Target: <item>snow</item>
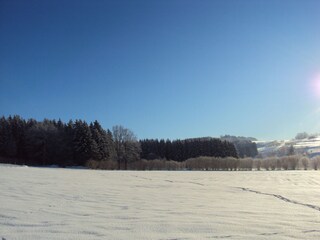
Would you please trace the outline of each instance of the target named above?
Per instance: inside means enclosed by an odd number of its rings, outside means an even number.
[[[292,145],[294,148],[296,153],[301,154],[307,155],[310,157],[320,155],[320,137],[313,137],[315,138],[298,139],[288,140],[266,141],[254,141],[257,145],[258,151],[262,156],[268,156],[278,152],[283,148],[285,147],[289,147]],[[282,151],[282,155],[287,153]]]
[[[230,172],[182,171],[178,172],[160,171],[99,171],[80,169],[17,167],[10,165],[0,165],[0,239],[12,240],[59,239],[157,239],[161,240],[178,239],[313,239],[320,239],[320,171],[272,171]]]

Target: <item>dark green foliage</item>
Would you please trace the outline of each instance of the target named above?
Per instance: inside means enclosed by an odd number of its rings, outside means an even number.
[[[54,164],[58,157],[56,151],[59,146],[59,136],[57,127],[48,120],[44,120],[44,121],[33,126],[29,128],[26,132],[26,145],[25,145],[27,156],[28,154],[28,159],[26,163],[30,164],[34,164],[47,165]]]
[[[3,117],[0,120],[0,156],[7,157],[12,157],[16,156],[16,146],[12,135],[11,132],[9,121]]]
[[[93,159],[100,160],[106,160],[114,158],[115,153],[113,141],[112,136],[111,130],[105,131],[98,122],[99,121],[95,121],[95,122],[90,124],[90,128],[92,135],[93,140],[96,142],[97,146],[97,151],[93,157]]]
[[[256,157],[258,154],[257,146],[255,142],[251,142],[257,140],[254,138],[238,137],[234,136],[226,135],[225,136],[221,136],[221,138],[219,139],[224,140],[230,142],[234,144],[237,151],[238,156],[241,158],[248,157]]]
[[[81,165],[81,166],[85,165],[86,161],[90,159],[99,159],[100,155],[98,150],[98,146],[95,140],[93,139],[91,131],[87,123],[83,121],[79,120],[76,120],[74,124],[73,148],[74,152],[74,156],[75,164],[77,165]]]
[[[230,142],[212,138],[201,138],[171,141],[169,140],[143,140],[139,142],[133,132],[128,129],[121,126],[114,126],[113,133],[109,130],[104,130],[97,120],[89,124],[83,120],[70,121],[66,124],[60,120],[49,120],[37,121],[33,119],[25,120],[18,116],[0,118],[0,159],[4,162],[16,164],[41,165],[50,165],[69,166],[76,165],[85,166],[89,161],[91,165],[104,166],[117,166],[118,169],[128,169],[128,167],[142,158],[150,160],[155,159],[167,159],[182,162],[190,158],[195,158],[200,156],[221,157],[237,157],[237,153],[234,145]]]
[[[25,154],[25,136],[26,122],[18,116],[10,117],[6,118],[2,117],[0,120],[0,156],[10,158],[14,158],[14,162],[19,164],[24,163],[22,159]]]
[[[0,118],[0,156],[3,162],[18,164],[39,165],[54,165],[64,166],[79,165],[84,166],[89,159],[100,160],[113,160],[115,153],[111,131],[105,131],[97,121],[89,125],[84,121],[78,120],[74,122],[70,120],[67,124],[60,121],[46,119],[40,122],[32,119],[26,121],[17,116],[7,118],[4,117]]]
[[[155,139],[146,139],[140,141],[141,147],[141,158],[150,160],[157,159],[164,159],[178,161],[180,162],[190,158],[193,158],[201,156],[226,157],[230,156],[237,157],[237,153],[235,148],[233,144],[229,142],[218,139],[210,138],[194,138],[196,139],[177,140],[173,141],[167,140],[167,141]]]

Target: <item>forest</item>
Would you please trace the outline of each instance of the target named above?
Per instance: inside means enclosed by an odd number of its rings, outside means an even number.
[[[53,120],[45,119],[42,121],[31,119],[26,120],[16,114],[15,116],[3,117],[0,118],[0,162],[34,166],[40,166],[55,165],[63,167],[70,166],[85,166],[93,168],[118,169],[143,169],[142,162],[149,162],[156,160],[165,160],[169,162],[182,162],[199,157],[212,157],[222,159],[244,157],[254,157],[257,152],[256,145],[250,141],[247,140],[240,143],[239,139],[229,140],[225,137],[221,139],[208,137],[204,138],[194,138],[182,140],[147,139],[139,140],[131,130],[119,125],[115,126],[111,129],[104,129],[98,121],[88,123],[82,120],[71,120],[66,123],[60,120]]]

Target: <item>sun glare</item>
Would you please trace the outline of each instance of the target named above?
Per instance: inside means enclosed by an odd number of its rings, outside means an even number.
[[[317,74],[312,80],[311,84],[312,92],[315,97],[320,98],[320,74]]]

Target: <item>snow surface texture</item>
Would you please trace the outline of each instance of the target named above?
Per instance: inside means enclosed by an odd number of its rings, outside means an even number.
[[[8,165],[0,165],[0,239],[12,240],[17,239],[25,240],[48,239],[75,239],[79,240],[102,239],[155,239],[160,240],[207,239],[320,239],[320,172],[316,171],[204,172],[188,171],[169,172],[143,171],[103,171],[47,168],[15,167]]]

